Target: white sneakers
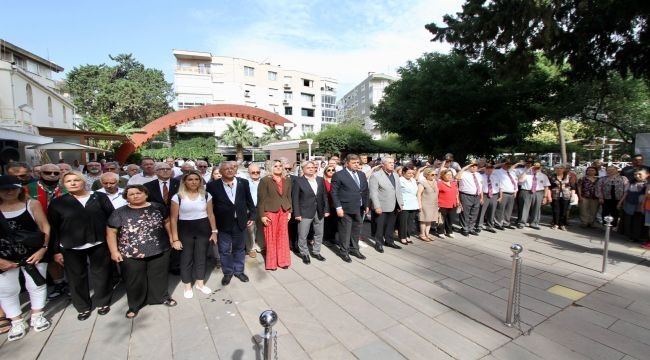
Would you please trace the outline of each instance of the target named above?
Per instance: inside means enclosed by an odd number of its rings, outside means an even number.
[[[22,339],[25,336],[26,332],[26,328],[23,319],[19,319],[21,320],[16,320],[12,321],[12,326],[8,333],[8,341],[14,341]]]
[[[37,332],[41,332],[47,330],[51,325],[50,321],[48,320],[44,317],[42,312],[37,314],[32,314],[31,319],[31,325],[33,329]]]
[[[205,286],[198,288],[200,287],[195,286],[196,289],[200,291],[204,294],[206,295],[210,295],[212,292],[212,290],[208,287],[204,285]]]
[[[189,299],[193,298],[193,292],[191,288],[187,290],[184,290],[184,298]]]

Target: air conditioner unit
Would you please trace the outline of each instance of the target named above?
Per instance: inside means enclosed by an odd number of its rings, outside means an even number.
[[[312,107],[316,107],[318,105],[316,103],[312,103]]]
[[[283,100],[283,105],[288,105],[289,104],[288,100]]]

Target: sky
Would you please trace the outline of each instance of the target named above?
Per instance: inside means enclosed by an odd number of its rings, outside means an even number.
[[[66,72],[87,64],[111,64],[108,54],[130,53],[147,67],[163,70],[167,81],[172,82],[175,63],[172,49],[209,52],[213,55],[238,57],[334,78],[339,82],[338,99],[367,77],[368,72],[379,72],[395,75],[398,68],[428,52],[448,52],[449,45],[431,41],[432,36],[423,26],[430,23],[442,24],[442,16],[461,11],[462,0],[238,0],[218,0],[195,2],[162,0],[58,1],[31,0],[28,7],[21,1],[6,2],[2,6],[1,38],[64,67]]]

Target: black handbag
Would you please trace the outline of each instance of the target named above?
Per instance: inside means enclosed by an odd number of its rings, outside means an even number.
[[[39,230],[35,231],[25,230],[20,229],[16,230],[11,230],[7,221],[2,212],[0,210],[0,227],[7,238],[12,242],[14,247],[19,248],[23,248],[32,253],[43,247],[45,239],[45,234]]]

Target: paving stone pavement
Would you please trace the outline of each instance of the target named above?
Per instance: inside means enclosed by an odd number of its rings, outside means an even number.
[[[495,234],[483,232],[478,236],[439,239],[429,244],[418,240],[400,250],[386,248],[382,255],[370,247],[361,249],[368,259],[344,263],[329,248],[322,251],[328,261],[305,265],[294,255],[290,269],[266,272],[261,257],[246,259],[246,272],[252,281],[245,284],[234,278],[229,286],[221,287],[221,270],[213,270],[206,284],[215,291],[207,296],[196,292],[193,299],[184,299],[178,277],[173,277],[170,286],[178,307],[146,306],[133,321],[123,318],[127,308],[123,288],[117,286],[111,313],[104,316],[93,315],[81,323],[67,298],[50,302],[45,310],[53,325],[50,330],[40,333],[30,331],[23,340],[7,343],[4,335],[0,342],[0,359],[262,359],[255,337],[262,329],[258,319],[263,310],[272,309],[278,313],[277,350],[279,359],[624,359],[647,359],[650,353],[650,310],[648,252],[613,233],[607,274],[601,274],[603,230],[571,227],[566,232],[548,228],[501,231]],[[521,286],[521,329],[504,325],[512,262],[509,247],[514,242],[524,246]]]

